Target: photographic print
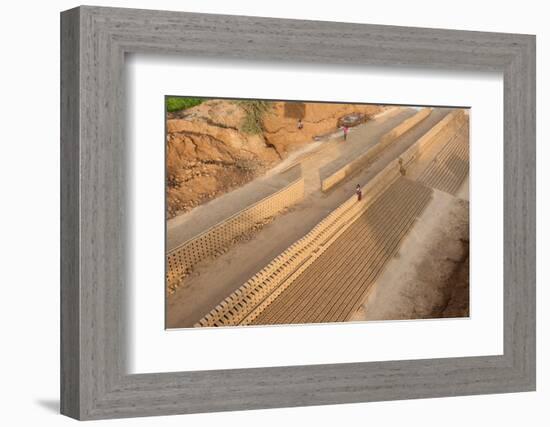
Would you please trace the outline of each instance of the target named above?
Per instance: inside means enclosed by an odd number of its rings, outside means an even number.
[[[442,107],[252,99],[227,99],[178,96],[165,96],[166,138],[166,328],[254,326],[469,317],[469,107]]]

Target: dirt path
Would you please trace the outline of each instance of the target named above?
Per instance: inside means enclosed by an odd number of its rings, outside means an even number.
[[[278,217],[272,222],[263,227],[252,239],[239,243],[222,255],[214,259],[204,261],[196,265],[193,272],[176,292],[168,297],[167,305],[167,327],[190,327],[222,300],[289,246],[305,234],[334,209],[350,197],[354,192],[356,183],[365,184],[371,179],[390,161],[394,159],[426,132],[449,111],[444,109],[435,109],[427,119],[401,137],[369,168],[361,171],[351,179],[340,184],[327,194],[320,193],[319,165],[325,165],[336,153],[327,148],[304,163],[304,169],[307,183],[306,198],[287,213]],[[335,141],[336,150],[356,149],[362,152],[376,142],[378,137],[406,118],[398,115],[389,115],[383,126],[379,126],[375,133],[372,128],[375,123],[371,123],[371,129],[357,128],[349,135],[346,143]],[[308,167],[309,162],[313,167]]]

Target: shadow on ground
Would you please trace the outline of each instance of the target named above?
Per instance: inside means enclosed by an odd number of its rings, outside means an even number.
[[[60,403],[58,399],[39,399],[35,401],[37,405],[51,412],[58,413],[60,413]]]

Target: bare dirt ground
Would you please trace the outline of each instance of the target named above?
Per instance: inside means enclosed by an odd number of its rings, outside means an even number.
[[[469,202],[436,190],[433,190],[433,198],[403,243],[398,253],[386,266],[383,273],[375,282],[360,308],[350,320],[360,321],[369,320],[388,320],[452,317],[467,317],[469,312]]]
[[[275,218],[248,239],[243,240],[221,255],[213,259],[205,260],[194,267],[194,271],[174,294],[168,296],[167,305],[167,326],[171,328],[192,326],[224,298],[236,289],[289,246],[304,235],[334,209],[353,194],[357,183],[364,184],[374,177],[384,166],[412,144],[448,112],[443,109],[435,109],[426,120],[405,134],[373,164],[327,194],[321,193],[319,171],[321,167],[336,159],[348,150],[354,150],[358,153],[363,152],[375,143],[380,136],[414,113],[410,111],[405,114],[389,114],[378,123],[372,122],[351,131],[347,142],[334,141],[334,146],[322,150],[302,162],[306,179],[306,199],[286,213]],[[199,221],[209,215],[223,219],[230,215],[232,210],[240,206],[239,199],[231,192],[193,211],[199,220],[196,231],[200,233],[200,227],[207,227],[208,221]],[[209,209],[215,204],[220,210]],[[205,217],[199,214],[205,211]]]

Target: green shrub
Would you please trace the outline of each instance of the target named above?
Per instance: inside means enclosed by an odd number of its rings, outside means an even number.
[[[178,97],[166,97],[166,108],[167,112],[173,112],[190,108],[200,104],[207,99],[202,98]]]

